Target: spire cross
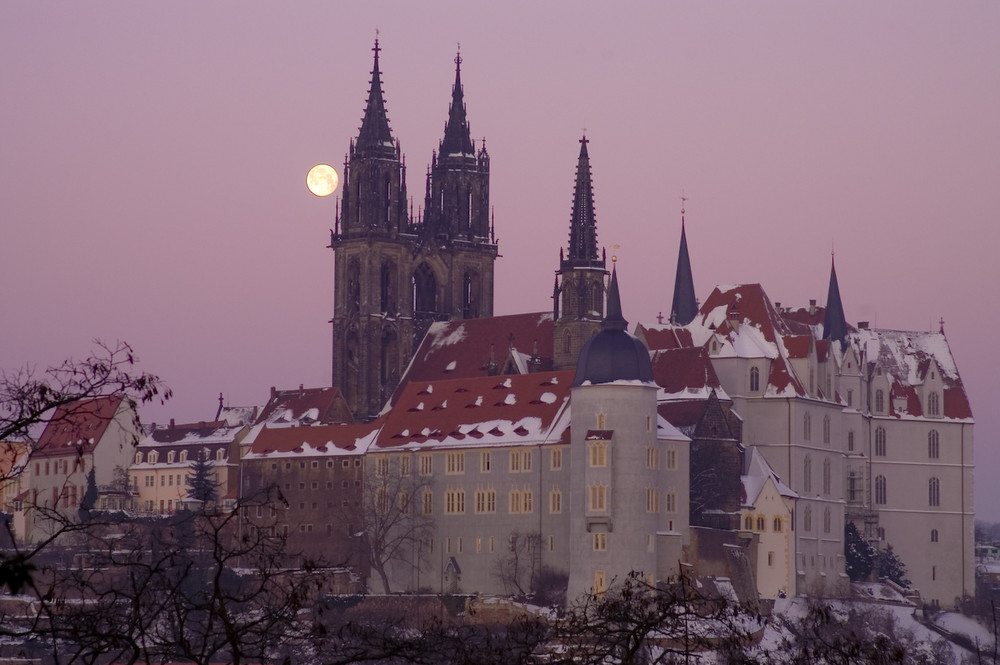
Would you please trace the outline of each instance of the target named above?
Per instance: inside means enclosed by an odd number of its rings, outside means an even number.
[[[454,61],[458,67],[459,66],[461,65],[462,59],[460,55],[460,42],[458,42],[457,45],[457,53],[456,57]]]
[[[684,191],[682,189],[682,193],[681,197],[679,197],[682,202],[682,207],[681,211],[682,217],[685,213],[686,200],[688,200],[688,198],[684,195]]]
[[[375,52],[376,60],[378,56],[378,52],[380,51],[379,43],[379,39],[378,38],[380,33],[378,28],[376,28],[376,35],[375,44],[372,50]]]
[[[589,141],[586,137],[586,128],[583,128],[583,137],[578,141],[582,144],[586,144],[585,145],[589,143]]]

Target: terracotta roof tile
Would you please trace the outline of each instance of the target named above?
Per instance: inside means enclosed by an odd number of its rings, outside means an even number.
[[[123,396],[115,395],[86,400],[81,400],[58,408],[43,432],[33,453],[34,456],[54,456],[91,450],[104,435],[110,423],[115,416],[123,400]]]

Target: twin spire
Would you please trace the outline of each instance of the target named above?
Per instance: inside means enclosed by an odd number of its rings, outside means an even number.
[[[391,158],[395,153],[395,146],[390,129],[382,89],[379,65],[379,55],[380,47],[376,38],[374,48],[374,64],[367,103],[355,149],[360,153],[383,153]]]
[[[460,67],[462,60],[459,52],[455,59],[456,67],[455,81],[452,93],[452,100],[449,110],[449,117],[445,129],[444,137],[438,149],[441,156],[456,154],[475,156],[475,148],[471,138],[470,126],[467,120],[463,88],[460,76]]]

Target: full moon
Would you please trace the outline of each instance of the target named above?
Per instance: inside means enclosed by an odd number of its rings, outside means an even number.
[[[328,196],[334,192],[338,186],[339,178],[337,171],[331,166],[326,164],[320,164],[311,168],[307,175],[307,188],[315,195],[321,197]]]

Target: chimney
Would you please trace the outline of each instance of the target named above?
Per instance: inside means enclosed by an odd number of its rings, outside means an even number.
[[[813,316],[816,312],[816,299],[810,299],[809,302],[809,314]]]
[[[173,418],[171,418],[169,423],[169,427],[170,429],[174,429],[175,425],[175,419]]]
[[[270,389],[270,396],[272,399],[274,398],[276,393],[276,389],[275,386],[271,386]]]

